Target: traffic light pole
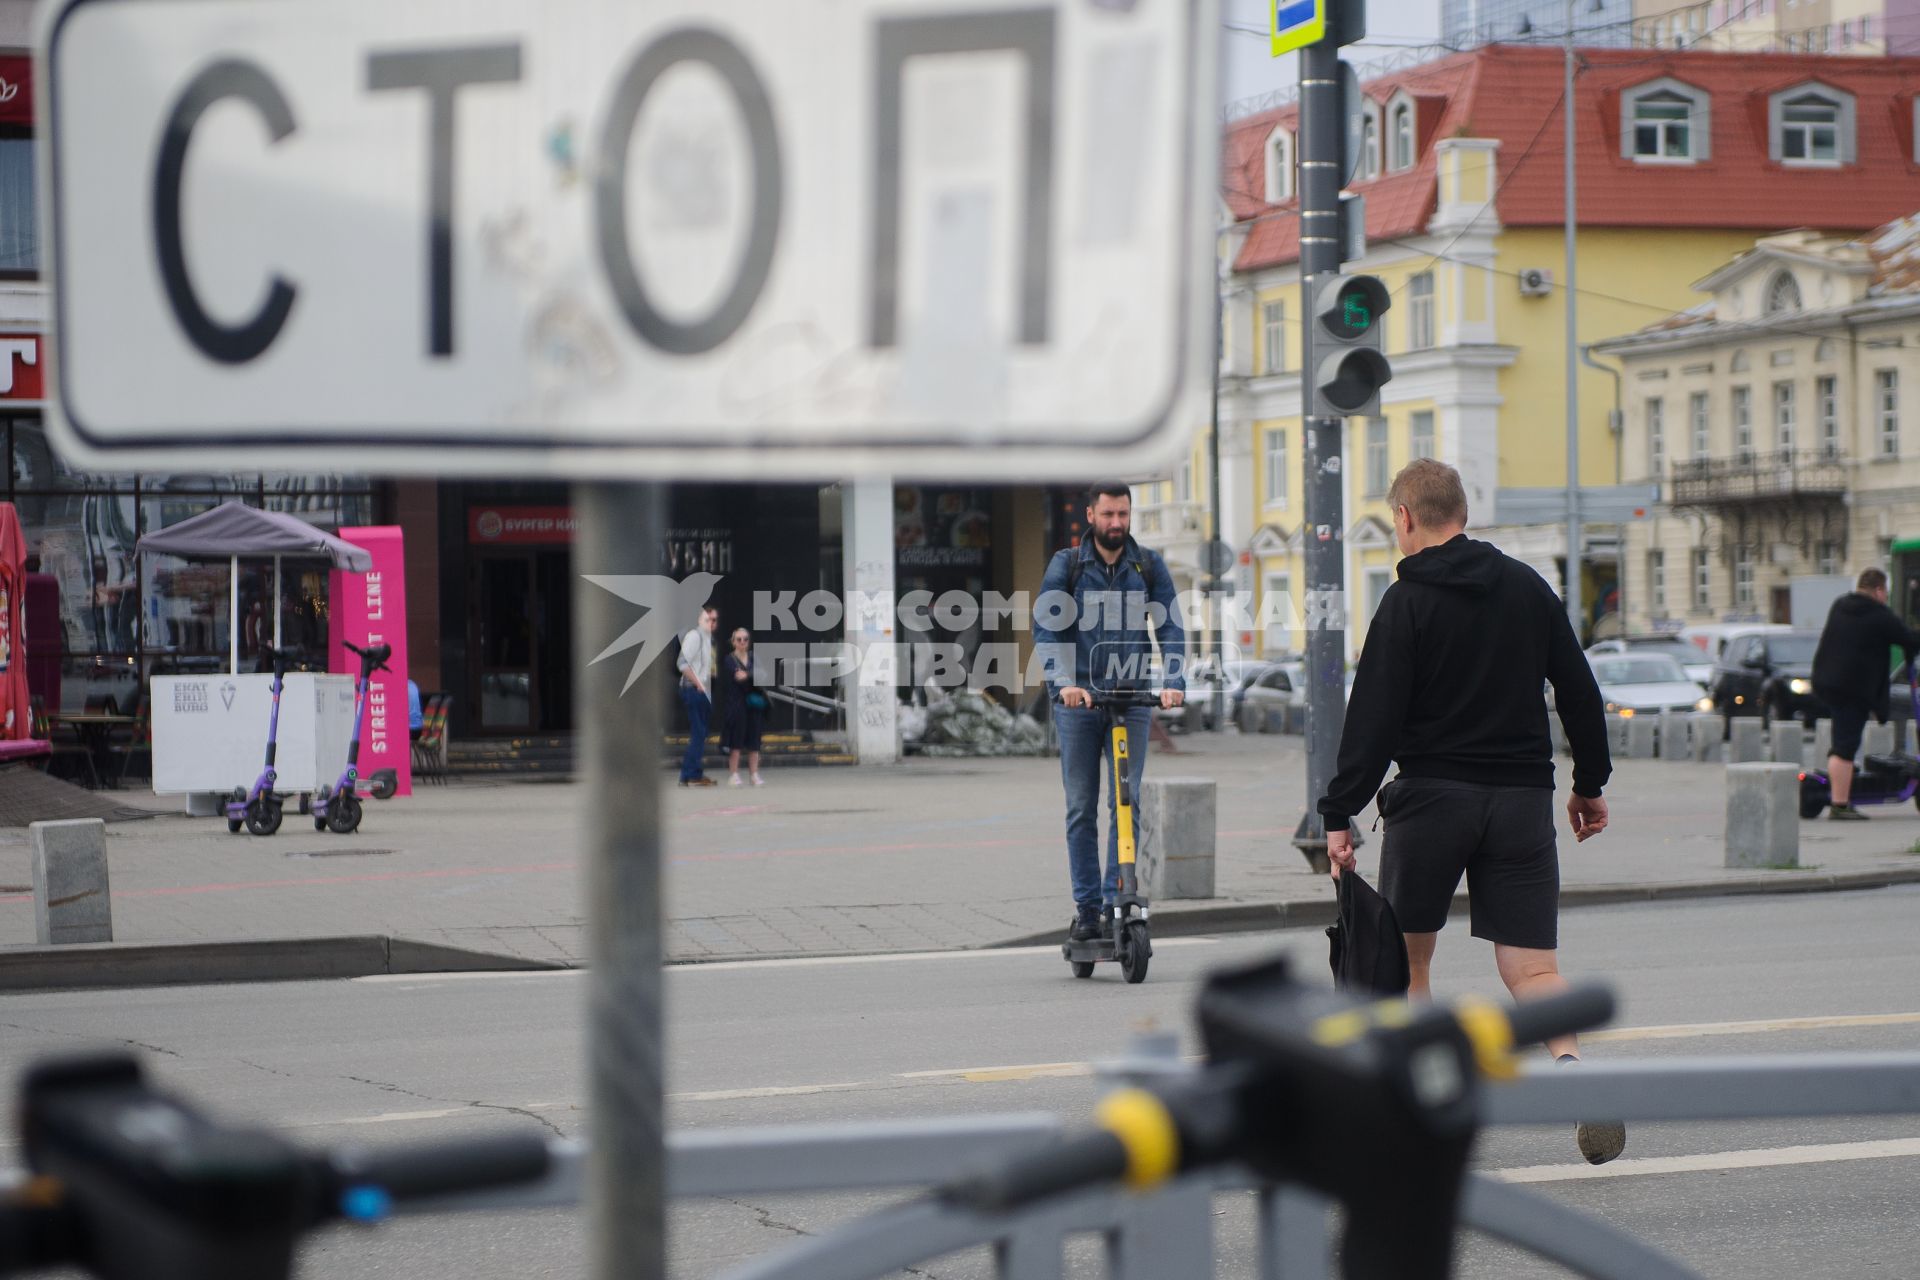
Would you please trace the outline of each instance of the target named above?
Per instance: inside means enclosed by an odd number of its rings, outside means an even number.
[[[1340,199],[1344,131],[1337,35],[1331,31],[1324,39],[1300,49],[1299,146],[1301,315],[1303,319],[1302,399],[1306,582],[1304,620],[1307,636],[1307,808],[1293,841],[1316,870],[1327,870],[1326,833],[1316,805],[1333,777],[1343,720],[1346,619],[1342,446],[1345,419],[1310,415],[1314,406],[1316,288],[1321,278],[1337,274],[1341,264]]]

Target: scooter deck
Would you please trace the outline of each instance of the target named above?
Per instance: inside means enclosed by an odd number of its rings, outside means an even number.
[[[1118,957],[1116,942],[1111,937],[1085,940],[1070,940],[1062,944],[1062,952],[1065,959],[1073,963],[1095,963],[1116,961]]]

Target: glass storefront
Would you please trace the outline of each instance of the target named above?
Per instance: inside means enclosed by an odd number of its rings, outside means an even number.
[[[364,477],[242,474],[117,475],[79,472],[66,465],[50,447],[38,413],[0,417],[11,466],[5,499],[16,504],[27,545],[30,571],[50,576],[52,588],[37,595],[53,604],[28,615],[28,653],[40,656],[35,692],[51,706],[78,709],[91,698],[111,697],[122,710],[131,710],[149,675],[226,669],[229,660],[229,564],[133,554],[138,538],[233,500],[291,513],[323,529],[369,524],[375,515],[372,486]],[[282,645],[324,669],[327,626],[327,571],[319,562],[285,561],[278,586]],[[239,579],[239,659],[241,670],[255,670],[274,635],[274,574],[271,559],[241,559]],[[59,689],[49,688],[57,670]]]

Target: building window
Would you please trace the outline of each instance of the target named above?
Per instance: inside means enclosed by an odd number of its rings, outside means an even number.
[[[1802,305],[1800,292],[1796,280],[1790,272],[1782,271],[1776,275],[1768,285],[1764,303],[1764,311],[1767,315],[1799,311]]]
[[[1381,170],[1381,145],[1379,107],[1370,103],[1366,105],[1363,126],[1363,138],[1361,170],[1358,176],[1361,181],[1379,177]]]
[[[1265,647],[1269,653],[1285,649],[1289,644],[1293,615],[1290,587],[1290,574],[1283,572],[1269,572],[1264,576],[1264,597],[1262,609],[1265,625]]]
[[[1710,98],[1705,92],[1673,78],[1662,78],[1630,88],[1622,94],[1621,111],[1622,154],[1631,160],[1655,163],[1691,163],[1709,158],[1711,133]]]
[[[32,277],[38,273],[39,264],[33,146],[32,138],[15,127],[0,131],[0,278]]]
[[[1730,359],[1729,366],[1731,372],[1737,373],[1746,372],[1750,367],[1750,362],[1745,350],[1741,349],[1734,352]],[[1736,295],[1736,314],[1740,305],[1738,295]]]
[[[1283,372],[1286,366],[1285,357],[1286,348],[1285,303],[1276,301],[1263,304],[1262,313],[1263,351],[1264,359],[1263,372],[1270,375]]]
[[[1696,392],[1691,395],[1689,405],[1691,448],[1692,457],[1696,459],[1706,459],[1710,452],[1710,426],[1709,397],[1707,393]]]
[[[1777,92],[1769,101],[1772,158],[1783,163],[1812,165],[1851,163],[1854,159],[1854,113],[1852,97],[1822,86],[1809,86]]]
[[[1412,168],[1414,153],[1414,114],[1411,104],[1402,103],[1394,108],[1392,115],[1392,167],[1396,172]]]
[[[1743,544],[1735,548],[1734,559],[1733,600],[1736,610],[1752,610],[1754,603],[1754,569],[1751,549]]]
[[[1778,382],[1773,385],[1773,400],[1776,448],[1784,453],[1790,453],[1795,447],[1795,413],[1794,384],[1790,382]]]
[[[1364,572],[1368,624],[1377,616],[1381,601],[1392,582],[1392,570],[1381,567],[1369,567]]]
[[[1284,430],[1268,431],[1266,438],[1266,500],[1269,505],[1284,505],[1288,499],[1288,469],[1287,436]]]
[[[1176,484],[1176,490],[1177,500],[1190,503],[1193,499],[1193,466],[1190,460],[1182,464],[1178,473]]]
[[[1650,398],[1645,403],[1645,417],[1650,475],[1656,482],[1664,475],[1665,454],[1663,401],[1658,398]]]
[[[1706,548],[1691,548],[1692,609],[1697,612],[1709,610],[1711,606],[1711,579],[1709,553]]]
[[[1875,372],[1878,455],[1883,458],[1895,458],[1899,455],[1898,376],[1897,370],[1883,369]]]
[[[1432,272],[1420,272],[1410,278],[1409,287],[1408,350],[1424,350],[1434,346],[1434,278]]]
[[[1663,616],[1667,608],[1664,560],[1663,550],[1654,549],[1647,552],[1647,573],[1649,588],[1649,599],[1650,613],[1655,616]]]
[[[1378,497],[1385,495],[1389,481],[1388,422],[1383,418],[1373,418],[1368,420],[1366,427],[1365,462],[1366,496]]]
[[[1285,129],[1276,129],[1268,138],[1266,150],[1266,198],[1268,203],[1278,203],[1292,198],[1294,191],[1293,138]]]
[[[1837,379],[1831,375],[1816,378],[1816,396],[1819,425],[1819,445],[1821,456],[1825,458],[1837,458],[1840,454],[1839,419],[1837,409]]]
[[[1737,461],[1744,463],[1752,460],[1751,394],[1749,386],[1732,387],[1731,396],[1734,455]]]
[[[1435,433],[1435,414],[1431,411],[1417,411],[1411,414],[1410,437],[1410,458],[1415,459],[1435,458],[1436,454]]]
[[[1816,543],[1816,574],[1831,576],[1841,573],[1837,541],[1824,540]]]

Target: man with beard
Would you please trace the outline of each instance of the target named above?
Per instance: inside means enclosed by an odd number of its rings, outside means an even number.
[[[1089,533],[1078,546],[1056,552],[1043,580],[1039,606],[1034,612],[1036,645],[1047,666],[1066,799],[1066,828],[1070,879],[1077,913],[1069,931],[1072,940],[1091,940],[1110,927],[1110,909],[1117,892],[1118,842],[1110,761],[1111,745],[1103,712],[1093,707],[1093,693],[1148,686],[1154,645],[1161,654],[1160,706],[1172,709],[1183,702],[1185,642],[1173,581],[1159,553],[1140,547],[1130,536],[1131,494],[1128,484],[1101,483],[1090,490],[1087,511]],[[1132,796],[1138,796],[1148,751],[1151,711],[1143,707],[1127,711]],[[1097,852],[1097,808],[1103,774],[1109,776],[1106,874],[1102,877]]]

